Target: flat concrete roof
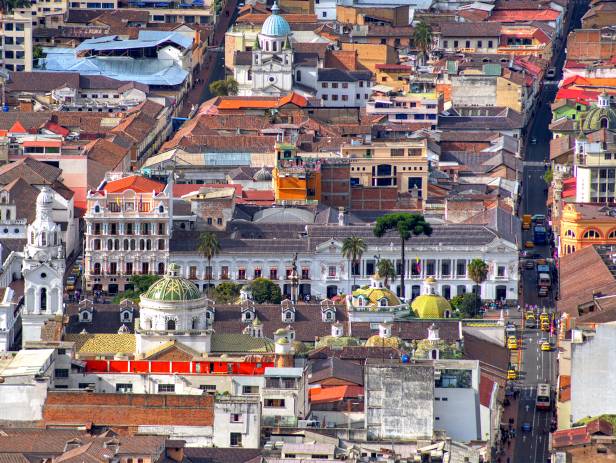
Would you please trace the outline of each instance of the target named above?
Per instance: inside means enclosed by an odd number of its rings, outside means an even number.
[[[38,349],[34,350],[20,350],[11,362],[2,369],[2,363],[0,363],[0,375],[5,377],[18,376],[32,376],[41,373],[45,370],[46,365],[54,352],[54,349]]]

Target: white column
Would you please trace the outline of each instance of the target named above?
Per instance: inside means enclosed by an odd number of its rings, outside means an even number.
[[[56,315],[62,315],[63,313],[63,293],[61,288],[58,288],[57,295],[57,306]]]
[[[34,293],[34,308],[33,313],[36,314],[40,314],[40,305],[41,301],[40,288],[35,288]]]

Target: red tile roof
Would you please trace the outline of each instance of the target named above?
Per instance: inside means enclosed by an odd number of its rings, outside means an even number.
[[[364,391],[364,388],[360,386],[333,386],[331,387],[317,387],[309,389],[309,397],[311,403],[333,403],[338,402],[346,398],[354,398],[363,395]]]
[[[487,19],[487,21],[502,22],[534,21],[554,21],[558,18],[560,14],[558,11],[550,9],[543,10],[531,9],[526,10],[503,10],[493,11],[491,15]]]
[[[62,142],[59,140],[25,140],[22,144],[23,147],[53,147],[58,148],[62,146]]]
[[[558,448],[572,446],[587,444],[591,443],[591,437],[586,426],[575,428],[572,429],[557,431],[552,434],[552,444],[554,448]]]
[[[9,132],[10,133],[28,133],[27,131],[21,123],[22,122],[17,121],[10,127]]]
[[[64,137],[68,136],[71,132],[66,128],[56,123],[52,122],[47,122],[49,123],[45,124],[44,128],[56,134],[60,135]]]
[[[480,398],[480,404],[489,408],[492,397],[493,392],[494,394],[494,386],[496,383],[495,381],[484,375],[481,375],[480,380],[479,394]]]
[[[275,97],[255,97],[251,98],[237,97],[221,97],[216,106],[220,109],[224,110],[243,109],[250,109],[254,108],[265,109],[272,109],[279,108],[287,104],[294,104],[300,107],[306,107],[308,104],[308,100],[302,96],[294,92],[292,92],[287,95],[279,98]]]
[[[586,424],[588,433],[591,435],[595,435],[600,434],[598,435],[613,436],[613,426],[607,421],[603,419],[596,419]]]
[[[123,192],[129,189],[139,193],[150,193],[154,191],[159,194],[165,187],[165,185],[161,183],[141,176],[134,175],[117,180],[108,182],[103,188],[107,193],[114,193]]]

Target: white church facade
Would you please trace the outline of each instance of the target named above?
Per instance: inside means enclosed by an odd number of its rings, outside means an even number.
[[[62,315],[64,311],[63,300],[63,283],[65,268],[65,251],[60,227],[53,220],[52,216],[53,212],[54,192],[47,188],[43,188],[36,201],[36,219],[27,229],[27,244],[24,250],[22,270],[25,285],[24,290],[25,300],[21,315],[22,319],[22,343],[29,341],[37,341],[41,339],[41,331],[46,321]]]

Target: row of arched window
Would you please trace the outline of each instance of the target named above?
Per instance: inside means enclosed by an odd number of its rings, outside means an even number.
[[[582,239],[602,239],[603,237],[600,231],[593,229],[586,229],[582,235]],[[564,236],[567,238],[571,238],[575,239],[576,235],[574,231],[570,229],[565,231]],[[607,234],[607,239],[616,239],[616,229],[610,231],[608,235]]]

